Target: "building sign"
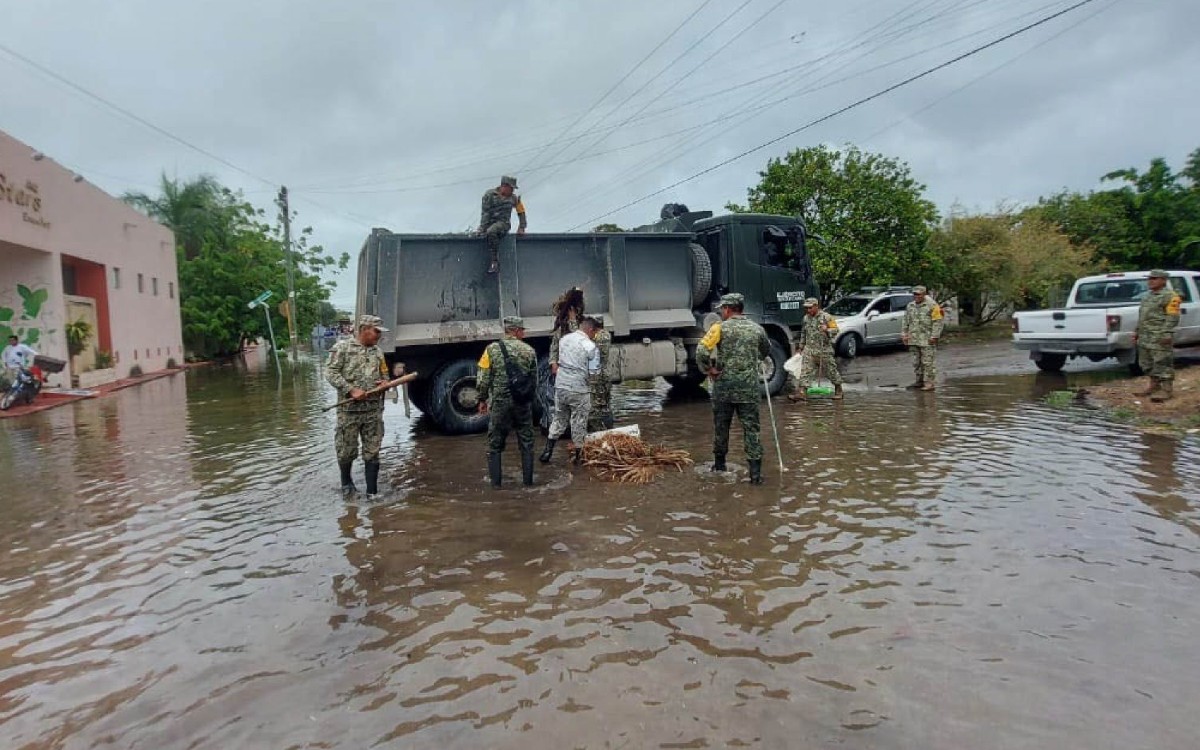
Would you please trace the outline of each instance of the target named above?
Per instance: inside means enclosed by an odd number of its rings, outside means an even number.
[[[22,219],[26,222],[45,229],[50,229],[50,222],[41,216],[42,199],[39,193],[38,185],[30,180],[25,180],[23,187],[15,179],[11,181],[5,173],[0,172],[0,208],[11,208],[21,211]]]

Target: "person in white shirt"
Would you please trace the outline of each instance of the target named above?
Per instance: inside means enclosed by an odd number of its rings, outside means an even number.
[[[0,355],[0,360],[3,364],[6,385],[15,381],[18,370],[32,366],[34,359],[37,355],[36,351],[27,345],[19,343],[18,337],[13,335],[8,337],[7,344]]]
[[[556,442],[565,432],[569,424],[574,445],[573,461],[577,464],[582,461],[582,452],[591,405],[590,378],[600,372],[601,364],[600,352],[593,340],[599,327],[593,318],[584,318],[580,324],[579,330],[562,337],[559,343],[558,360],[558,369],[555,381],[555,407],[546,445],[539,460],[545,464],[551,460]]]

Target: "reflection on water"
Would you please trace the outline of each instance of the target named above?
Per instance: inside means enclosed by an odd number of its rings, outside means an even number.
[[[337,495],[329,392],[312,362],[284,382],[255,364],[196,370],[95,400],[0,424],[0,720],[8,747],[495,747],[1194,748],[1190,697],[1200,690],[1193,627],[1200,614],[1200,472],[1196,442],[1134,433],[1084,413],[1045,409],[1036,402],[1043,378],[973,376],[931,395],[871,389],[801,408],[776,403],[787,473],[770,466],[764,489],[694,471],[666,475],[649,488],[597,483],[558,464],[539,474],[539,488],[491,491],[485,482],[482,437],[444,438],[389,404],[383,460],[390,492],[380,503],[347,502]],[[649,436],[708,460],[711,418],[707,402],[664,403],[663,385],[618,388],[617,408]]]

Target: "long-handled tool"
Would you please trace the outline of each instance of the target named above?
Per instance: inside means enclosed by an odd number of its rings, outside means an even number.
[[[774,415],[769,383],[766,377],[766,373],[760,369],[760,375],[764,385],[764,389],[767,399],[770,419],[772,424],[772,430],[774,441],[776,446],[780,473],[782,474],[786,471],[783,460],[777,425]]]
[[[821,385],[821,381],[825,379],[824,368],[825,361],[822,357],[818,369],[817,381],[815,385],[809,387],[805,392],[809,395],[830,395],[834,393],[833,386],[825,386]]]
[[[414,372],[386,382],[365,392],[364,398],[379,394],[397,386],[403,385],[416,379],[419,373]],[[347,398],[341,400],[334,404],[323,408],[322,411],[326,411],[355,402],[355,398]]]

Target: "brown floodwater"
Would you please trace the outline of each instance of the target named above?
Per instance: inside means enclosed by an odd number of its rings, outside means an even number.
[[[787,473],[779,475],[764,404],[767,486],[747,485],[737,432],[730,459],[743,473],[729,479],[707,473],[712,415],[705,401],[673,402],[653,383],[616,390],[618,411],[650,439],[690,451],[699,466],[641,487],[600,483],[557,462],[523,491],[513,444],[506,459],[507,488],[496,493],[486,484],[483,437],[440,437],[396,403],[387,405],[383,498],[373,503],[340,497],[331,444],[331,393],[312,362],[281,382],[259,363],[200,369],[74,405],[0,423],[0,748],[13,748],[941,748],[1195,749],[1200,673],[1200,441],[1139,433],[1088,411],[1049,409],[1038,397],[1062,383],[1019,367],[967,374],[929,395],[890,387],[901,378],[861,374],[906,368],[901,354],[857,360],[844,404],[776,405]]]

